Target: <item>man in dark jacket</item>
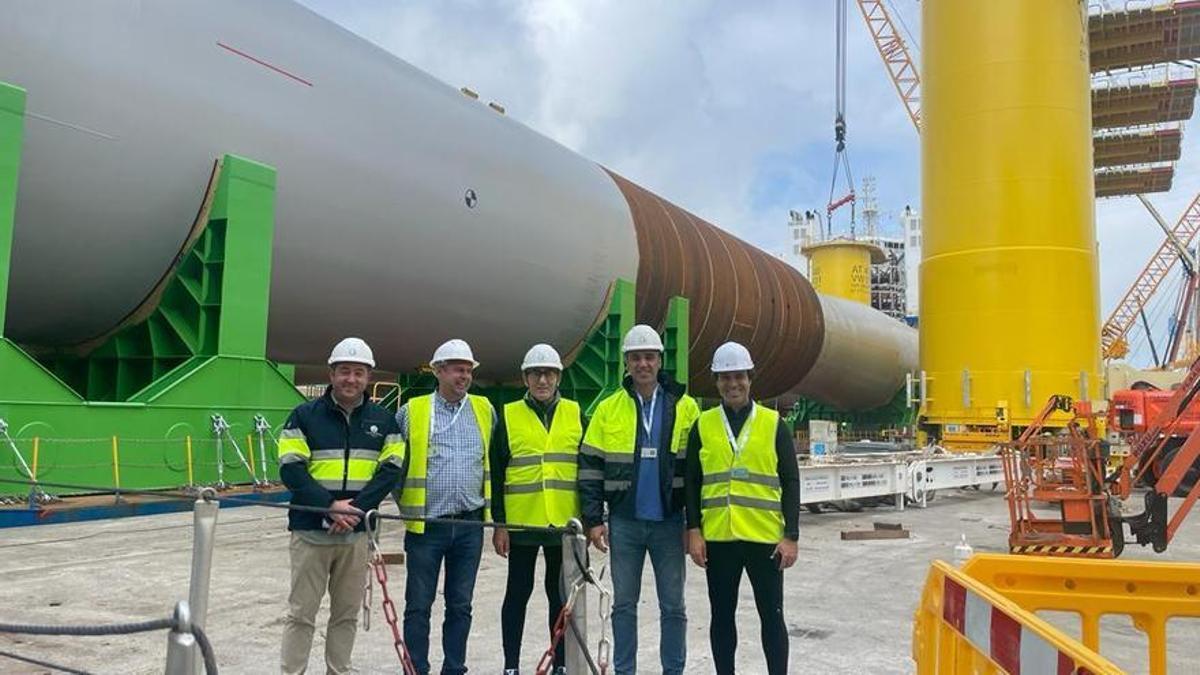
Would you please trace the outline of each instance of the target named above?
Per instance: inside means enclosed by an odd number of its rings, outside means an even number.
[[[281,666],[282,673],[303,673],[307,670],[316,615],[327,587],[330,595],[330,613],[325,646],[325,660],[327,673],[349,673],[359,608],[362,602],[368,556],[363,515],[376,507],[404,475],[406,448],[392,413],[366,400],[364,393],[375,361],[367,343],[353,336],[336,344],[329,359],[331,384],[322,397],[294,408],[279,436],[280,478],[292,493],[292,504],[334,509],[330,514],[296,510],[289,511],[291,587],[282,643]]]
[[[664,675],[682,673],[686,662],[686,617],[684,599],[684,487],[686,439],[700,413],[696,402],[684,392],[683,387],[660,376],[663,348],[661,338],[650,326],[635,325],[624,338],[623,347],[627,372],[623,388],[598,404],[579,452],[579,480],[583,518],[590,542],[602,551],[612,548],[610,559],[614,591],[613,622],[615,673],[622,675],[637,673],[637,608],[645,559],[648,553],[653,567],[661,617],[660,661]],[[608,507],[608,524],[604,522],[605,503]]]

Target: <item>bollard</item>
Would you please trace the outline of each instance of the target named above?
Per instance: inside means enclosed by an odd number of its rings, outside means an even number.
[[[205,627],[209,592],[215,532],[219,508],[215,491],[206,487],[194,504],[194,532],[192,565],[188,604],[192,626]],[[193,672],[201,672],[201,656],[194,644],[189,651]]]
[[[174,617],[178,626],[168,633],[168,646],[164,675],[196,675],[199,671],[197,665],[198,661],[193,659],[193,654],[199,659],[199,652],[195,637],[190,631],[191,619],[188,601],[179,601],[175,606]]]
[[[587,598],[589,589],[585,584],[576,597],[573,613],[579,632],[578,640],[573,631],[568,627],[563,637],[565,644],[565,665],[567,673],[588,673],[590,669],[585,654],[587,647],[579,641],[587,642]],[[584,577],[584,572],[577,563],[572,551],[580,551],[580,557],[586,566],[587,560],[587,546],[582,523],[573,518],[568,524],[571,530],[563,534],[563,555],[561,583],[560,591],[565,602],[575,584]]]

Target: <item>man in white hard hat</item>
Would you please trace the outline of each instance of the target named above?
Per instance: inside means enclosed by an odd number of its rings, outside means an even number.
[[[660,662],[665,675],[682,673],[686,662],[686,618],[684,598],[684,573],[685,567],[683,497],[686,439],[700,412],[696,403],[681,386],[661,373],[663,345],[658,333],[647,325],[636,325],[624,336],[623,347],[626,370],[623,389],[602,400],[591,420],[580,451],[579,480],[584,522],[591,543],[603,551],[611,544],[610,566],[614,588],[613,623],[615,672],[619,675],[631,675],[638,671],[636,660],[638,640],[637,606],[642,583],[642,571],[647,553],[653,566],[660,613]],[[604,522],[605,504],[608,508],[608,523]]]
[[[281,669],[283,673],[304,673],[308,667],[316,615],[327,588],[330,596],[330,616],[326,632],[325,653],[326,673],[349,673],[368,557],[363,514],[377,507],[404,474],[405,446],[391,412],[367,400],[364,394],[375,363],[371,349],[362,339],[349,337],[336,344],[329,357],[330,385],[321,397],[296,407],[281,430],[278,445],[281,480],[291,492],[292,504],[334,509],[328,514],[295,510],[289,511],[291,586],[282,642]]]
[[[495,443],[491,450],[492,510],[494,522],[517,526],[564,526],[581,515],[577,481],[577,458],[584,427],[582,412],[578,403],[561,396],[558,390],[563,368],[559,353],[549,344],[536,344],[526,354],[521,365],[527,391],[523,399],[506,404],[497,427]],[[507,585],[501,611],[501,624],[505,675],[517,675],[528,600],[532,594],[539,547],[544,551],[545,565],[544,587],[549,606],[548,621],[551,634],[563,604],[560,580],[563,553],[561,536],[554,534],[497,528],[492,536],[496,553],[508,559]],[[559,641],[554,659],[555,675],[565,673],[564,642]]]
[[[715,351],[711,367],[722,404],[703,412],[688,436],[686,494],[690,555],[694,563],[705,570],[711,607],[710,640],[716,674],[733,675],[737,637],[736,606],[743,569],[750,579],[761,626],[761,640],[769,675],[785,675],[788,671],[788,635],[783,613],[783,570],[795,564],[797,556],[800,481],[793,440],[778,412],[755,403],[750,396],[754,365],[749,351],[742,344],[727,342]]]
[[[408,470],[397,499],[402,516],[479,522],[490,520],[491,485],[487,471],[489,449],[494,433],[496,414],[488,399],[468,393],[477,363],[469,345],[461,339],[451,339],[437,348],[430,362],[439,385],[432,394],[412,398],[402,406],[395,417],[408,446]],[[472,620],[472,598],[482,550],[482,528],[476,524],[428,524],[416,520],[406,522],[405,550],[407,572],[403,629],[405,641],[414,664],[419,673],[429,673],[429,642],[431,610],[436,595],[438,578],[445,567],[442,674],[466,673],[467,642]]]

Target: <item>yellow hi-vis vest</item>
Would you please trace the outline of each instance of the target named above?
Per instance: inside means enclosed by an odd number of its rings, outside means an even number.
[[[701,413],[698,423],[701,444],[700,459],[703,476],[701,490],[701,521],[703,538],[708,541],[741,541],[767,543],[778,543],[783,537],[784,523],[781,502],[782,494],[775,443],[779,413],[754,403],[754,419],[745,423],[750,425],[746,447],[736,456],[728,437],[720,406]]]
[[[433,394],[412,398],[408,403],[408,430],[409,468],[400,494],[399,505],[401,516],[422,517],[426,516],[426,486],[428,450],[432,424],[432,408]],[[485,397],[468,394],[466,399],[472,407],[483,445],[483,475],[484,521],[491,521],[491,490],[488,454],[492,430],[491,405]],[[425,529],[425,522],[405,521],[407,531],[423,535]]]
[[[503,411],[511,457],[506,469],[503,495],[507,522],[516,525],[547,526],[565,526],[569,520],[580,516],[580,501],[577,489],[577,469],[578,450],[582,435],[579,404],[571,400],[560,398],[556,405],[549,431],[524,399],[506,404]]]
[[[603,480],[605,493],[617,492],[631,489],[635,478],[633,470],[635,460],[637,432],[640,421],[637,400],[623,389],[602,400],[592,417],[580,452],[603,461],[603,471],[585,468],[580,475],[580,480]],[[675,460],[681,467],[673,472],[672,489],[682,492],[684,485],[682,466],[686,457],[687,441],[691,429],[700,413],[698,405],[691,396],[684,394],[676,401],[673,428],[661,432],[671,434],[669,448],[675,455]],[[660,458],[662,462],[671,458]]]

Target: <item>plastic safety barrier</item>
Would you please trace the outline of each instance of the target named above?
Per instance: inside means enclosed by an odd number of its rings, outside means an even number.
[[[964,565],[964,573],[990,587],[1028,611],[1057,611],[1072,612],[1080,616],[1083,644],[1096,653],[1102,650],[1100,624],[1102,616],[1127,616],[1147,638],[1147,661],[1151,675],[1167,674],[1167,623],[1174,618],[1200,618],[1200,564],[1175,562],[1071,559],[1052,559],[999,555],[978,555]]]
[[[943,561],[933,561],[914,620],[912,655],[919,675],[940,674],[1087,675],[1121,674],[1120,669],[1083,644],[1065,634],[984,582]],[[1016,558],[1005,556],[976,556],[970,563],[981,557],[998,557],[1006,561]]]

